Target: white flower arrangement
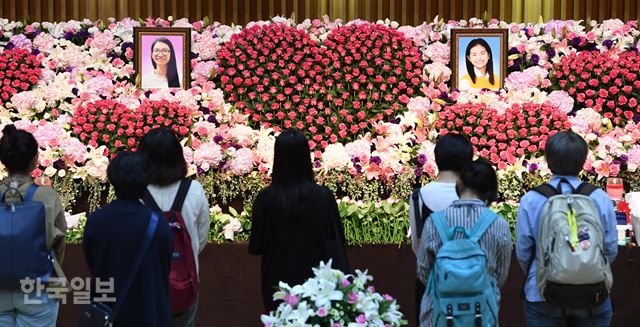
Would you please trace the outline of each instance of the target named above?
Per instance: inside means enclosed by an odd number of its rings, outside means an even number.
[[[263,324],[268,327],[303,326],[359,327],[370,326],[401,326],[407,324],[395,299],[386,294],[382,295],[376,292],[373,286],[367,286],[367,282],[374,279],[364,271],[356,270],[355,275],[345,274],[339,270],[330,268],[332,261],[325,263],[321,262],[318,268],[313,268],[314,276],[301,285],[297,285],[292,287],[285,283],[281,282],[278,290],[273,296],[274,300],[282,300],[276,311],[260,317]]]

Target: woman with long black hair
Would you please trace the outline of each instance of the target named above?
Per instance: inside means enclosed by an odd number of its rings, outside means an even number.
[[[168,39],[163,37],[159,37],[151,44],[151,62],[154,69],[151,71],[144,74],[142,78],[142,88],[181,88],[181,80],[178,71],[175,51],[172,42]]]
[[[330,258],[334,259],[333,267],[348,272],[347,263],[336,266],[337,260],[335,254],[327,251],[327,242],[337,238],[341,248],[337,251],[344,253],[344,234],[334,194],[327,188],[316,184],[312,168],[308,141],[298,129],[287,129],[276,138],[271,185],[261,191],[254,203],[252,213],[252,226],[249,247],[250,254],[262,255],[261,268],[263,303],[267,311],[273,310],[278,306],[271,298],[280,281],[293,285],[300,284],[313,275],[312,268],[317,266],[321,260],[326,261]]]

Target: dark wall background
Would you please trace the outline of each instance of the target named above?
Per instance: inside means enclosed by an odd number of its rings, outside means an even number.
[[[510,22],[538,22],[540,15],[545,21],[551,19],[602,20],[610,18],[619,18],[625,20],[636,20],[640,15],[640,6],[637,0],[138,0],[134,1],[122,0],[1,0],[0,5],[0,17],[12,20],[49,21],[62,21],[87,18],[94,20],[112,17],[119,19],[126,17],[166,17],[171,15],[176,18],[188,17],[192,22],[208,16],[210,20],[226,23],[245,24],[250,21],[265,19],[278,15],[290,16],[293,12],[299,21],[305,18],[318,18],[326,14],[334,18],[349,20],[356,18],[371,20],[390,18],[404,25],[418,25],[425,21],[431,21],[437,15],[445,19],[467,19],[471,17],[481,17],[485,11],[489,18],[497,18]]]

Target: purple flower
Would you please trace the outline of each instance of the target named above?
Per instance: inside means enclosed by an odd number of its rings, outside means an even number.
[[[613,41],[609,39],[602,41],[602,44],[610,50],[613,45]]]
[[[357,293],[353,292],[351,292],[348,296],[348,303],[353,304],[357,302],[358,298],[358,297]]]
[[[528,168],[529,172],[534,172],[538,170],[538,164],[534,163],[530,164]]]
[[[517,54],[519,54],[520,53],[516,47],[513,47],[508,50],[508,55]]]
[[[555,58],[556,53],[554,49],[552,48],[550,48],[546,50],[546,53],[549,59],[553,58],[554,56]]]
[[[83,42],[91,36],[89,32],[85,30],[82,30],[77,33],[77,37],[84,41]]]
[[[362,169],[361,165],[357,164],[355,164],[354,167],[355,169],[358,174],[362,173]]]
[[[356,317],[356,322],[360,324],[365,324],[367,322],[366,317],[364,314],[360,314],[360,315]]]
[[[627,162],[629,158],[626,154],[622,154],[621,156],[620,154],[620,160],[626,162]]]
[[[355,164],[360,162],[360,158],[358,157],[354,157],[350,160]]]
[[[573,47],[578,47],[580,45],[581,41],[580,37],[576,37],[578,36],[575,37],[571,39],[571,43]]]
[[[202,167],[197,167],[197,175],[201,175],[205,173],[204,169],[200,168]]]
[[[207,121],[211,123],[216,123],[217,121],[215,117],[216,116],[210,115],[207,117]]]
[[[523,167],[527,167],[529,163],[528,162],[527,160],[523,160],[522,165]]]
[[[214,142],[219,144],[223,139],[223,137],[219,135],[217,135],[213,137],[213,140]]]
[[[635,114],[633,118],[634,123],[638,124],[639,122],[640,124],[640,114]]]
[[[314,165],[315,168],[320,168],[321,166],[321,164],[320,160],[315,160]]]
[[[381,160],[380,157],[376,156],[372,156],[370,159],[370,164],[377,164],[377,165],[381,164]]]
[[[294,295],[288,294],[284,296],[284,301],[291,305],[292,306],[296,306],[299,301],[298,297]]]
[[[69,31],[65,33],[63,37],[64,37],[65,40],[71,40],[73,38],[74,34],[73,32]]]
[[[424,154],[419,154],[417,158],[417,159],[418,162],[421,166],[425,164],[427,160],[427,156]]]
[[[531,61],[534,65],[538,65],[540,58],[537,54],[533,54],[531,57]]]
[[[66,166],[65,162],[61,159],[59,159],[55,161],[53,165],[56,169],[60,170],[65,168]]]
[[[324,307],[320,307],[316,312],[317,316],[320,317],[325,317],[328,313],[327,309]]]
[[[414,174],[417,178],[418,177],[422,176],[423,173],[421,168],[417,168],[414,170]]]
[[[38,49],[33,49],[31,52],[32,55],[36,55],[36,56],[42,52]]]
[[[210,114],[210,109],[208,107],[200,106],[199,109],[199,111],[206,115],[209,114]]]
[[[346,279],[341,280],[341,286],[346,288],[347,287],[352,284],[350,282],[349,280],[345,278]]]
[[[611,164],[620,165],[621,165],[621,162],[618,160],[613,160]]]

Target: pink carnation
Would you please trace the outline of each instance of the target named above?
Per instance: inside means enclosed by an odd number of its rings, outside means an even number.
[[[371,152],[371,142],[365,139],[360,139],[349,143],[344,146],[346,153],[352,158],[359,158],[361,161],[369,159]]]
[[[439,42],[434,43],[430,44],[426,47],[425,55],[434,62],[438,62],[447,65],[450,59],[450,46],[447,44]]]
[[[183,147],[183,155],[187,165],[189,165],[193,163],[194,155],[194,151],[189,147]]]
[[[425,97],[417,96],[419,97],[414,97],[410,99],[407,105],[409,111],[417,113],[420,117],[421,113],[423,116],[425,112],[429,111],[430,105],[431,107],[431,102],[429,98]]]
[[[113,35],[110,30],[107,30],[103,32],[97,32],[93,35],[93,39],[91,42],[91,47],[96,49],[103,53],[107,53],[114,49],[116,45]]]
[[[32,123],[28,121],[23,119],[24,120],[16,121],[15,120],[14,125],[17,129],[24,130],[33,134],[34,133],[36,132],[37,128],[37,126]]]
[[[199,148],[194,151],[193,158],[193,162],[197,165],[202,167],[206,170],[210,167],[217,167],[221,161],[223,156],[222,149],[218,144],[214,143],[203,143]]]
[[[76,163],[82,163],[86,160],[87,152],[87,146],[80,141],[76,138],[66,138],[60,142],[59,148],[63,150],[65,157]]]
[[[39,145],[42,148],[53,145],[58,145],[60,136],[62,136],[63,132],[62,128],[56,124],[51,123],[47,123],[44,125],[39,127],[33,134]]]
[[[90,79],[84,84],[85,88],[85,91],[93,92],[99,95],[102,95],[108,91],[113,85],[112,79],[108,78],[104,75],[100,75]]]
[[[576,115],[568,118],[572,125],[572,130],[577,133],[582,134],[588,134],[594,132],[598,132],[602,125],[602,118],[600,114],[591,108],[585,108],[576,112]]]
[[[626,154],[628,158],[627,165],[628,163],[628,169],[631,171],[635,171],[639,166],[640,168],[640,145],[635,145],[634,147],[628,150]]]
[[[528,68],[521,72],[514,72],[508,75],[507,79],[504,86],[510,90],[515,90],[524,89],[530,87],[535,87],[539,85],[548,75],[548,71],[543,68],[539,66],[535,66]]]
[[[567,92],[563,91],[552,91],[547,97],[544,103],[550,104],[550,105],[559,109],[564,113],[567,114],[573,110],[574,104],[574,100]]]
[[[201,60],[208,60],[213,59],[215,55],[219,48],[219,44],[215,41],[212,32],[207,30],[207,31],[203,32],[200,36],[196,41],[194,47],[196,53],[198,53]]]
[[[32,91],[27,91],[14,94],[11,99],[11,102],[18,112],[24,112],[31,109],[35,108],[39,101],[39,97]]]
[[[445,82],[449,80],[452,73],[451,69],[444,64],[440,62],[434,62],[425,66],[424,70],[429,80],[433,81],[437,83],[441,83]]]
[[[235,152],[234,158],[230,161],[228,165],[228,169],[232,174],[237,175],[243,175],[248,173],[252,170],[253,166],[253,155],[250,149],[246,148],[241,148]]]
[[[34,38],[33,42],[33,46],[41,51],[45,53],[50,53],[53,49],[55,43],[55,39],[50,34],[46,33],[40,33]]]
[[[216,65],[214,61],[202,61],[197,63],[193,69],[192,76],[193,74],[194,79],[209,79],[215,72]]]
[[[32,46],[32,44],[31,40],[26,37],[25,35],[21,34],[16,34],[18,35],[14,35],[10,38],[10,42],[17,48],[19,48],[31,50]]]

